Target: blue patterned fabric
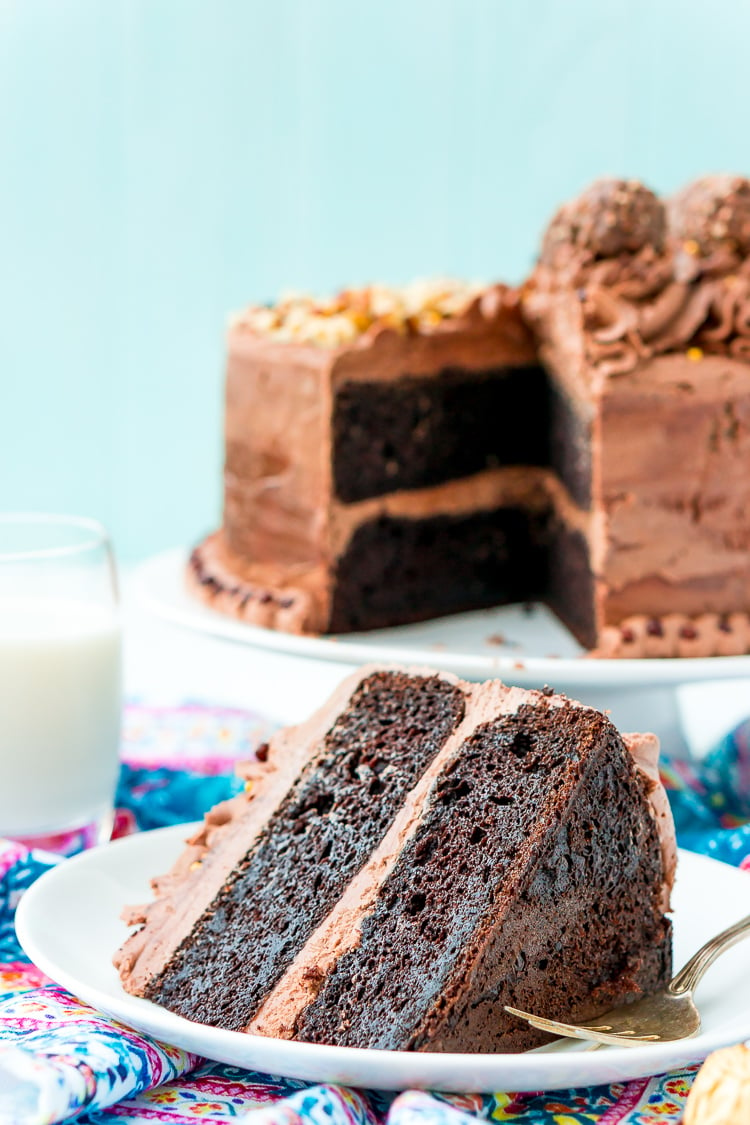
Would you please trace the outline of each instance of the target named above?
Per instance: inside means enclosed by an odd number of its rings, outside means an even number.
[[[16,907],[24,891],[42,874],[58,861],[56,856],[48,856],[43,853],[28,853],[23,849],[15,848],[11,845],[0,851],[0,963],[22,959],[24,955],[17,940],[14,923]]]
[[[666,784],[675,820],[679,845],[734,865],[740,865],[750,854],[750,720],[744,722],[717,744],[700,765],[665,761],[662,767],[663,778]]]
[[[244,783],[233,774],[206,776],[198,772],[168,768],[136,767],[123,763],[116,798],[118,808],[131,812],[139,830],[143,831],[200,819],[208,808],[240,792]]]

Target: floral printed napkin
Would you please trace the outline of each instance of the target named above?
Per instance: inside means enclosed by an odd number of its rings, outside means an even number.
[[[310,1084],[213,1063],[136,1033],[97,1013],[48,979],[26,960],[15,936],[14,911],[25,889],[60,857],[0,842],[0,1125],[43,1125],[72,1120],[87,1125],[163,1122],[182,1125],[199,1121],[216,1124],[250,1119],[260,1125],[474,1125],[477,1118],[537,1125],[670,1125],[679,1122],[696,1067],[648,1079],[578,1090],[480,1095],[446,1095],[409,1091],[392,1095]],[[241,711],[190,704],[175,708],[154,708],[132,703],[127,710],[117,829],[119,834],[193,820],[238,788],[231,771],[234,760],[248,756],[271,729],[261,717]],[[732,863],[750,867],[750,720],[725,739],[697,770],[682,763],[667,763],[664,773],[682,845]]]

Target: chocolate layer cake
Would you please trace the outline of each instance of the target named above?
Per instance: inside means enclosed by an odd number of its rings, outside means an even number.
[[[505,1013],[504,1004],[582,1019],[615,1003],[653,990],[670,978],[672,933],[666,916],[676,854],[670,812],[654,766],[659,749],[653,736],[620,736],[604,715],[558,695],[507,687],[498,681],[471,685],[444,673],[369,668],[352,675],[312,719],[273,738],[246,770],[246,792],[212,810],[171,873],[154,881],[156,901],[128,912],[128,922],[141,926],[115,957],[125,988],[193,1020],[239,1031],[330,1044],[431,1051],[513,1051],[537,1045],[544,1037]]]
[[[323,315],[303,300],[275,309],[279,327],[264,328],[269,310],[254,310],[232,328],[227,383],[225,504],[224,529],[201,546],[192,558],[192,575],[203,596],[250,621],[282,629],[319,632],[363,629],[522,598],[530,580],[539,587],[549,532],[550,499],[539,474],[518,469],[546,459],[542,449],[529,447],[518,430],[517,412],[533,413],[544,398],[530,334],[521,321],[518,296],[498,286],[477,296],[472,289],[415,289],[391,295],[374,290],[346,294]],[[536,446],[546,441],[541,427]]]
[[[339,632],[377,627],[517,600],[545,599],[587,648],[609,656],[680,656],[740,653],[750,650],[750,269],[750,182],[735,176],[699,180],[666,205],[635,181],[602,181],[559,211],[546,233],[539,265],[521,291],[442,284],[347,291],[328,303],[299,298],[245,312],[230,329],[227,387],[224,527],[195,549],[189,568],[190,583],[209,604],[254,623],[296,632]]]

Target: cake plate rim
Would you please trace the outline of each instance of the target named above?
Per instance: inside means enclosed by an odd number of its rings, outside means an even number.
[[[151,1003],[125,994],[110,958],[129,932],[118,916],[124,904],[148,899],[148,878],[172,865],[193,825],[176,825],[130,836],[65,861],[47,871],[23,896],[16,914],[17,935],[27,955],[43,972],[82,1000],[135,1029],[205,1057],[257,1071],[310,1082],[330,1082],[374,1089],[396,1090],[414,1088],[470,1093],[527,1090],[550,1090],[641,1078],[699,1062],[711,1051],[750,1038],[750,943],[739,944],[717,963],[702,983],[698,999],[707,1026],[696,1039],[632,1048],[607,1048],[592,1052],[572,1040],[521,1054],[429,1054],[307,1044],[230,1032],[189,1021]],[[746,873],[707,857],[681,851],[675,893],[675,963],[680,963],[712,934],[750,911],[750,879]]]
[[[498,678],[525,688],[550,683],[558,690],[613,688],[617,690],[667,688],[695,682],[750,677],[750,655],[667,658],[599,658],[588,656],[557,621],[553,635],[547,622],[539,623],[538,617],[553,618],[549,610],[537,609],[536,644],[545,642],[548,631],[550,643],[569,650],[568,655],[536,655],[522,647],[489,646],[488,639],[497,636],[496,627],[510,620],[516,633],[524,628],[525,611],[520,606],[504,607],[367,633],[327,636],[315,636],[286,633],[245,622],[205,605],[187,591],[184,575],[189,553],[185,548],[171,548],[147,558],[136,567],[131,580],[135,597],[145,610],[170,624],[202,634],[291,656],[349,665],[394,663],[452,672],[467,680]],[[485,651],[461,652],[440,640],[441,630],[454,637],[467,628]]]

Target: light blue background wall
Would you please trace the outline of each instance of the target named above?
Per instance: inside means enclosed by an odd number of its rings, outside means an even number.
[[[518,279],[532,261],[540,228],[557,203],[603,172],[635,175],[666,191],[704,170],[750,170],[749,112],[750,4],[669,0],[242,0],[0,0],[0,508],[68,509],[97,515],[112,527],[121,556],[130,559],[198,537],[218,520],[220,503],[222,339],[227,311],[285,288],[326,288],[370,279],[399,280],[435,272]]]

